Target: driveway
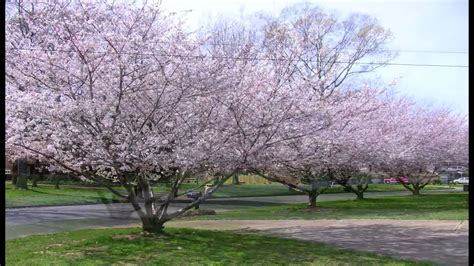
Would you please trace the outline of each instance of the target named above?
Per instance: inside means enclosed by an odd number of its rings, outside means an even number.
[[[118,204],[106,204],[62,206],[20,208],[8,208],[5,210],[6,216],[6,240],[30,235],[51,233],[76,230],[90,228],[136,224],[139,220],[138,216],[133,210],[130,204]],[[202,207],[216,210],[217,212],[241,208],[254,208],[296,203],[303,203],[307,202],[307,197],[303,195],[298,195],[294,196],[251,197],[233,198],[219,198],[211,199],[202,204]],[[336,194],[324,194],[318,197],[318,201],[329,201],[336,200],[355,199],[354,193],[338,193]],[[381,197],[391,195],[408,195],[409,191],[400,191],[398,192],[381,192],[365,193],[367,198],[374,197]],[[186,204],[184,200],[171,204],[170,211],[174,211]]]
[[[281,220],[277,221],[265,220],[187,221],[169,222],[168,227],[181,227],[201,229],[224,230],[237,230],[247,232],[257,232],[270,235],[328,244],[336,247],[372,252],[399,258],[430,261],[443,265],[468,265],[468,221],[415,220],[358,220],[346,219],[342,220]]]

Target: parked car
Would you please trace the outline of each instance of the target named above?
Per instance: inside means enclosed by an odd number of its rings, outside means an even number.
[[[468,185],[469,183],[469,177],[463,177],[453,180],[453,183],[456,184],[464,184]]]
[[[385,184],[389,184],[400,183],[399,178],[393,177],[389,178],[385,178],[384,181]],[[410,184],[410,182],[408,178],[406,177],[400,177],[401,181],[406,184]]]

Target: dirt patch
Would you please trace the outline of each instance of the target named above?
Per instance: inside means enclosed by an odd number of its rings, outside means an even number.
[[[55,252],[47,250],[43,252],[45,253],[43,254],[52,255],[57,255],[58,253],[59,252]]]
[[[59,243],[57,244],[52,244],[45,247],[45,249],[46,249],[57,247],[61,247],[65,245],[63,244]]]
[[[85,249],[85,252],[90,255],[91,254],[103,253],[104,252],[108,249],[108,247],[100,246],[96,246],[94,247],[89,247]]]
[[[82,252],[67,252],[63,254],[63,256],[70,257],[79,257],[84,255],[84,253]]]
[[[151,233],[145,232],[141,232],[139,233],[129,234],[125,234],[115,235],[111,237],[112,239],[117,240],[127,240],[131,241],[140,240],[154,240],[166,238],[168,238],[172,235],[165,232],[158,234]]]
[[[129,234],[127,235],[116,235],[112,236],[112,239],[119,240],[125,240],[123,239],[130,240],[130,241],[137,240],[143,238],[143,235],[139,234]]]
[[[197,209],[192,210],[189,210],[180,216],[183,217],[192,217],[196,216],[211,215],[215,215],[216,213],[216,211],[215,210],[207,209]]]
[[[317,207],[306,207],[308,208],[298,209],[299,212],[310,213],[324,213],[336,211],[336,209],[325,208]]]
[[[141,229],[142,225],[141,223],[133,223],[135,224],[123,225],[119,225],[105,226],[97,227],[97,229],[103,229],[118,228],[122,229],[123,228],[133,228],[140,227]]]

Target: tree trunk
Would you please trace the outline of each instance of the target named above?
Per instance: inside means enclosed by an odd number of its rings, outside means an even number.
[[[358,201],[359,200],[365,199],[364,198],[364,192],[360,191],[356,192],[356,193]]]
[[[155,218],[151,217],[141,217],[143,231],[147,233],[154,234],[164,234],[164,225],[163,227],[164,222],[157,221]]]
[[[18,178],[19,173],[18,160],[15,160],[12,165],[12,170],[11,168],[12,174],[12,185],[13,185],[17,186],[16,185]]]
[[[55,189],[60,189],[59,184],[60,180],[59,176],[55,176]]]
[[[138,184],[134,186],[134,190],[135,194],[137,197],[137,198],[141,198],[139,199],[143,198],[143,195],[142,190],[140,186],[140,184],[139,186]]]
[[[342,183],[338,183],[343,186],[345,191],[348,192],[350,192],[356,194],[358,200],[364,199],[364,192],[365,190],[362,185],[357,185],[357,187],[355,188],[351,185],[346,183],[340,184]]]
[[[420,190],[424,187],[419,183],[413,183],[412,186],[412,194],[415,195],[420,195]]]
[[[141,176],[138,177],[139,187],[141,188],[141,192],[143,196],[144,202],[144,206],[146,213],[147,217],[155,217],[155,216],[157,212],[155,204],[155,199],[153,191],[148,179],[144,178]]]
[[[232,180],[232,184],[237,185],[241,184],[239,182],[239,177],[236,173],[234,176],[233,174]]]
[[[308,206],[311,208],[315,208],[316,207],[316,203],[317,195],[316,193],[309,193],[308,198],[309,196],[309,202]]]
[[[413,195],[420,195],[420,190],[422,190],[418,187],[417,187],[412,190]]]
[[[38,179],[38,177],[36,174],[32,176],[32,187],[38,187],[37,183]]]
[[[18,189],[28,189],[27,183],[28,177],[25,175],[18,175],[18,178],[16,182],[15,188]]]
[[[138,199],[135,193],[135,189],[145,190],[147,193],[147,188],[143,188],[141,185],[135,186],[130,185],[125,182],[122,182],[122,186],[127,190],[129,196],[129,200],[140,219],[142,223],[142,228],[144,233],[153,234],[164,234],[164,228],[163,224],[167,221],[165,216],[163,219],[159,219],[155,214],[153,210],[154,205],[150,198],[146,197],[149,196],[144,192],[145,201],[144,206],[146,210],[144,211],[138,202]],[[139,184],[140,182],[143,184],[142,180],[139,180]]]

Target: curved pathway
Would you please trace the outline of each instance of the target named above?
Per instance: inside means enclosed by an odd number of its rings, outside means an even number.
[[[468,265],[468,221],[436,220],[379,220],[346,219],[342,220],[230,220],[198,221],[183,221],[169,222],[168,227],[181,227],[201,229],[224,230],[239,230],[245,232],[257,232],[271,235],[327,244],[344,248],[372,252],[399,258],[433,262],[443,265]]]

